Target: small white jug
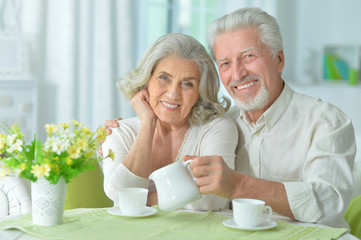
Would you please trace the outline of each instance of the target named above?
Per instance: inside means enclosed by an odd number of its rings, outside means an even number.
[[[149,177],[149,179],[153,180],[156,186],[157,191],[158,201],[159,208],[168,212],[180,208],[201,198],[202,194],[200,193],[196,184],[188,167],[189,163],[193,160],[189,160],[185,162],[176,162],[161,168],[153,172]]]

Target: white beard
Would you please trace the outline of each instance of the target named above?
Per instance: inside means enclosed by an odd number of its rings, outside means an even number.
[[[263,80],[259,77],[257,77],[261,84],[261,88],[255,97],[251,98],[252,99],[242,100],[242,101],[237,98],[233,92],[233,88],[232,91],[232,99],[233,97],[235,103],[241,110],[246,111],[253,111],[261,109],[267,105],[269,98],[269,93],[265,85]]]

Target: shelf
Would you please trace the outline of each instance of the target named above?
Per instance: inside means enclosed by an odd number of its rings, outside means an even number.
[[[323,52],[323,77],[325,81],[338,82],[346,82],[351,85],[355,85],[359,82],[360,62],[360,46],[354,45],[331,45],[329,46],[325,46]]]

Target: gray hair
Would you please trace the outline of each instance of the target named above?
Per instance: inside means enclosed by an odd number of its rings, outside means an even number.
[[[243,28],[252,26],[257,28],[262,42],[267,45],[271,53],[274,58],[278,55],[279,51],[283,50],[283,44],[282,37],[279,26],[276,19],[267,13],[263,11],[259,8],[241,8],[212,22],[208,29],[208,45],[211,52],[213,58],[215,59],[214,48],[214,42],[217,36],[222,33],[232,31]]]
[[[195,39],[192,37],[184,34],[176,33],[171,33],[161,37],[154,43],[148,49],[141,58],[136,68],[117,81],[117,87],[123,94],[129,100],[139,91],[147,87],[149,81],[155,67],[161,60],[170,56],[176,56],[180,58],[190,60],[196,63],[199,67],[201,74],[199,89],[199,97],[196,103],[191,110],[190,121],[193,124],[202,124],[211,120],[217,117],[223,116],[225,112],[229,109],[230,102],[227,98],[223,97],[222,101],[218,101],[218,94],[220,86],[217,72],[214,63],[204,47]]]

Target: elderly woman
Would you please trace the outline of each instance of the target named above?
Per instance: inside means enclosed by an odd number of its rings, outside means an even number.
[[[233,121],[223,116],[229,107],[229,100],[224,98],[224,102],[219,102],[218,97],[219,85],[218,76],[214,64],[203,46],[195,39],[187,35],[172,33],[164,36],[157,40],[145,53],[135,70],[129,73],[118,81],[117,86],[130,101],[138,117],[119,121],[119,128],[115,128],[103,144],[103,156],[108,156],[110,148],[115,155],[115,160],[106,157],[103,161],[104,185],[106,195],[115,202],[117,190],[126,187],[142,187],[149,188],[148,205],[157,205],[157,198],[155,186],[147,177],[154,171],[176,161],[185,161],[186,155],[199,156],[219,155],[223,157],[229,167],[234,169],[235,150],[237,145],[238,137],[237,129]],[[199,200],[186,206],[187,209],[208,210],[219,210],[225,207],[228,200],[214,195],[205,195]]]

